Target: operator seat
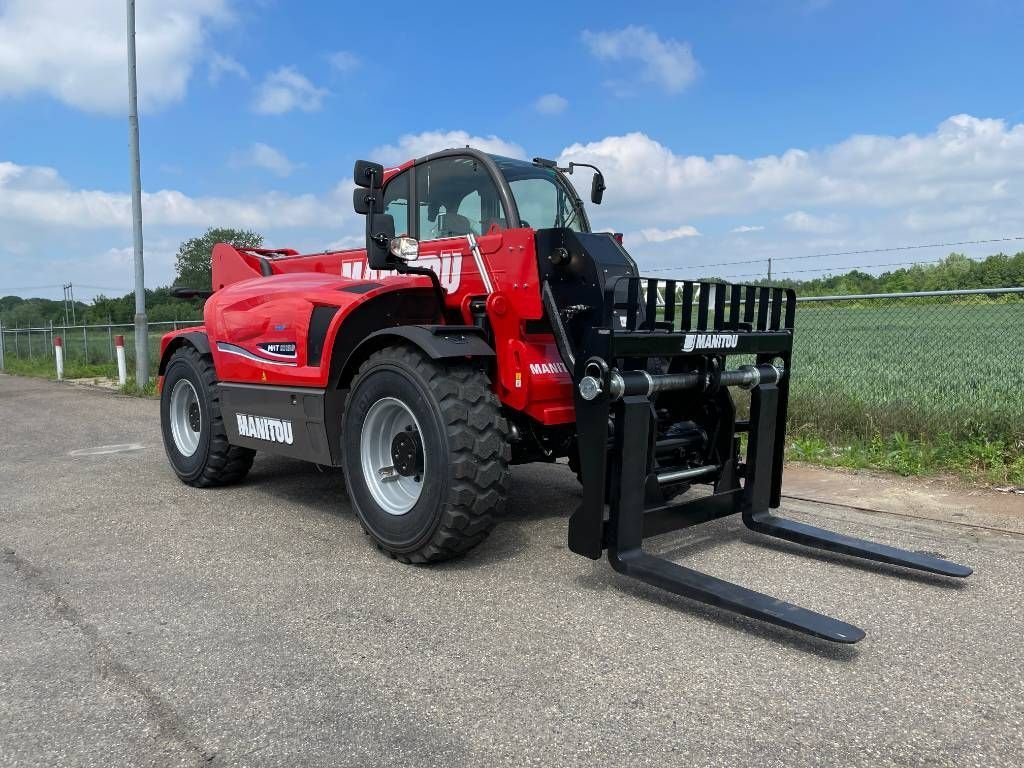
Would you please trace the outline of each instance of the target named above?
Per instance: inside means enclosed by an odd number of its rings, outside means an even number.
[[[468,218],[457,213],[445,213],[438,215],[436,220],[437,238],[463,236],[473,233],[473,229]]]

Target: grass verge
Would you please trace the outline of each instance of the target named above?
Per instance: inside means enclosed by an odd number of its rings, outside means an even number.
[[[44,378],[55,380],[56,375],[55,361],[50,357],[17,358],[9,357],[5,361],[4,373]],[[67,361],[64,367],[64,379],[117,377],[117,369],[115,364],[88,364],[80,362]]]
[[[4,372],[9,374],[56,380],[56,372],[54,360],[49,357],[39,357],[37,358],[8,358],[5,362]],[[81,362],[69,361],[64,365],[64,379],[97,379],[102,378],[117,379],[117,364],[86,364]],[[122,394],[136,396],[151,397],[156,395],[156,383],[154,379],[142,387],[138,386],[134,378],[130,378],[125,385],[117,390]]]
[[[143,397],[156,397],[156,380],[151,380],[141,387],[138,386],[134,378],[130,378],[119,390],[121,394]]]
[[[970,483],[1024,486],[1024,440],[1012,443],[983,436],[959,437],[943,434],[932,437],[912,437],[900,432],[887,436],[827,438],[804,431],[789,435],[786,459],[833,467],[882,470],[904,476],[918,476],[953,474]]]

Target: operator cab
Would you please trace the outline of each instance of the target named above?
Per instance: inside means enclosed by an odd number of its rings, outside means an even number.
[[[565,168],[558,167],[555,161],[536,158],[531,162],[465,148],[446,150],[423,157],[385,180],[383,166],[365,161],[358,161],[353,175],[358,187],[355,192],[354,206],[357,213],[367,214],[368,258],[373,268],[395,268],[397,255],[388,247],[395,234],[415,240],[432,240],[473,235],[479,237],[498,230],[526,227],[536,230],[565,229],[580,233],[590,233],[590,224],[580,198],[566,176],[581,164],[571,163]],[[590,200],[596,204],[600,203],[604,188],[603,175],[595,168]]]
[[[396,217],[396,232],[412,232],[414,227],[419,240],[428,240],[471,235],[479,237],[495,230],[517,226],[538,229],[558,227],[590,232],[588,219],[576,192],[557,168],[495,155],[481,157],[482,153],[458,154],[459,150],[451,150],[426,158],[415,165],[416,213],[414,222],[409,220],[405,210],[391,211],[393,200],[407,201],[409,181],[402,176],[413,176],[409,169],[391,180],[385,188],[386,210]]]

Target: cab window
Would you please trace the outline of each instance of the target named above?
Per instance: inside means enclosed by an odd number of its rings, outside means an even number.
[[[406,171],[391,179],[384,191],[384,212],[394,217],[396,235],[407,235],[411,233],[410,223],[409,202],[410,185],[409,180],[410,173]]]
[[[471,157],[447,157],[430,161],[417,167],[416,176],[419,236],[422,241],[473,234],[478,236],[486,233],[494,225],[503,229],[506,225],[506,215],[500,201],[497,188],[488,172],[479,161]]]

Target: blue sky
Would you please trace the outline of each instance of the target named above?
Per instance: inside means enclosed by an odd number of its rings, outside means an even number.
[[[139,54],[148,285],[169,283],[178,242],[213,225],[249,225],[275,244],[311,249],[354,242],[360,224],[349,208],[350,166],[359,157],[393,160],[465,141],[506,152],[597,161],[609,178],[605,206],[591,213],[596,225],[626,232],[627,245],[647,268],[739,278],[756,273],[702,267],[727,261],[1024,235],[1024,215],[1016,209],[1024,188],[1024,56],[1019,41],[1024,5],[984,0],[970,3],[819,2],[649,3],[520,2],[487,8],[479,3],[365,3],[268,0],[139,0]],[[131,287],[123,0],[0,0],[0,263],[0,293],[57,294],[68,279],[82,285],[79,295]],[[805,262],[817,270],[940,258],[948,248],[920,252],[833,257]],[[957,249],[980,255],[1000,249],[998,244]]]

